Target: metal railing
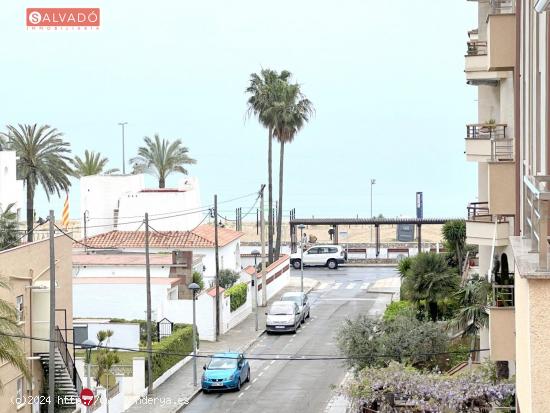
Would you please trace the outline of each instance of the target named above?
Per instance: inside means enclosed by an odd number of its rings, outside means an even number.
[[[500,223],[503,222],[508,222],[507,216],[503,215],[491,215],[489,209],[488,202],[470,202],[467,207],[468,221],[491,222],[495,222],[495,220]]]
[[[503,285],[493,284],[493,305],[497,307],[514,307],[514,285]]]
[[[548,260],[548,221],[550,194],[550,175],[528,176],[524,176],[525,195],[524,200],[524,236],[531,239],[532,252],[538,252],[538,271],[549,271]]]
[[[487,55],[487,41],[477,40],[470,40],[468,41],[467,42],[467,56],[480,56]]]
[[[82,389],[82,382],[78,373],[74,362],[72,357],[70,353],[65,339],[60,329],[56,326],[55,332],[56,340],[56,346],[60,353],[65,365],[74,385],[78,394]]]
[[[492,138],[491,141],[491,161],[510,161],[514,159],[514,150],[513,139],[509,138]]]
[[[485,123],[480,124],[466,124],[466,135],[467,139],[506,139],[506,134],[507,124]]]
[[[489,0],[492,9],[492,13],[495,14],[514,13],[515,11],[515,0]]]
[[[109,372],[114,375],[122,375],[126,377],[132,377],[133,375],[133,365],[125,365],[115,364],[110,368]],[[92,364],[91,366],[90,364],[90,371],[92,376],[96,376],[97,375],[98,367],[96,364]]]

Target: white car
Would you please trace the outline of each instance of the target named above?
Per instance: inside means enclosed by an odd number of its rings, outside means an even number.
[[[336,269],[339,264],[343,264],[347,259],[347,254],[343,247],[339,245],[315,245],[303,252],[303,266],[326,266],[331,269]],[[292,266],[296,269],[301,269],[301,255],[299,251],[291,255],[290,261]]]

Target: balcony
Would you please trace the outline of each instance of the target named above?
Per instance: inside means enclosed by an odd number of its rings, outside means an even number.
[[[468,161],[484,162],[491,161],[508,161],[513,160],[513,139],[506,136],[507,130],[507,124],[486,123],[484,124],[470,124],[466,125],[465,153]]]
[[[515,334],[515,308],[511,305],[497,306],[489,307],[489,329],[490,359],[494,361],[508,361],[515,360],[515,343],[516,339]],[[513,302],[513,286],[501,286],[493,285],[494,291],[499,291],[504,294],[511,294],[512,304]],[[506,303],[510,298],[504,298]],[[508,297],[507,295],[502,297]]]
[[[516,207],[516,203],[515,168],[515,162],[508,160],[501,160],[499,161],[492,161],[488,162],[488,207],[491,215],[504,215],[511,216],[515,214]]]
[[[505,216],[494,216],[489,213],[489,202],[474,202],[469,204],[468,209],[468,217],[466,223],[466,229],[467,243],[479,245],[492,246],[494,241],[494,246],[507,246],[509,243],[508,238],[510,234],[510,224]]]
[[[487,33],[487,62],[489,71],[506,71],[513,70],[515,65],[516,53],[515,15],[508,13],[506,14],[492,14],[488,16]]]

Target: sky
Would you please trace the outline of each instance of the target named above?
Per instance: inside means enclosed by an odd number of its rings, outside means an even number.
[[[210,204],[215,192],[221,201],[253,192],[267,181],[267,132],[253,119],[246,119],[246,88],[250,73],[266,68],[290,70],[316,108],[316,114],[285,150],[284,213],[295,207],[297,217],[353,217],[370,215],[370,179],[377,179],[373,189],[373,213],[388,216],[415,216],[415,192],[424,192],[424,217],[464,217],[467,203],[476,199],[476,163],[466,163],[464,152],[465,124],[476,120],[476,88],[465,84],[464,57],[468,30],[476,27],[476,5],[463,0],[392,0],[292,1],[212,0],[192,1],[92,0],[4,0],[0,16],[2,73],[0,85],[0,125],[23,123],[45,123],[62,130],[74,153],[82,156],[85,149],[99,151],[110,159],[109,167],[122,168],[121,121],[126,121],[126,160],[134,156],[146,135],[182,140],[198,163],[188,168],[190,175],[199,177],[203,204]],[[101,7],[101,29],[92,31],[32,31],[25,27],[25,7]],[[47,200],[43,190],[38,189],[35,203],[39,215],[45,216],[51,207],[60,215],[63,199]],[[70,195],[72,219],[80,217],[78,180],[74,180]],[[223,205],[229,215],[237,206],[246,211],[253,198]],[[274,181],[278,182],[278,144],[274,145]],[[167,181],[174,186],[180,179],[176,174]]]

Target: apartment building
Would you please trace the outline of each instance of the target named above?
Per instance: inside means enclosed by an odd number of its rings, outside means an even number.
[[[500,177],[494,169],[494,163],[503,162],[492,158],[500,152],[496,143],[474,141],[477,137],[468,136],[466,142],[468,160],[475,160],[479,165],[479,201],[487,204],[470,204],[467,229],[468,242],[479,241],[479,273],[489,274],[494,285],[492,306],[490,312],[489,338],[490,359],[512,361],[517,386],[517,411],[523,413],[550,412],[550,392],[548,392],[548,382],[550,381],[550,267],[548,262],[548,245],[550,206],[550,0],[478,1],[480,27],[472,31],[466,59],[466,75],[470,84],[477,84],[479,90],[479,115],[482,120],[494,104],[493,99],[498,91],[500,116],[489,131],[499,135],[497,124],[506,125],[505,131],[501,126],[500,136],[490,136],[488,140],[511,139],[511,161],[503,161],[512,165]],[[503,274],[502,253],[507,253],[508,274]],[[490,148],[490,161],[484,162],[482,158]],[[493,96],[489,97],[487,87],[495,87]],[[503,101],[503,86],[509,91]],[[510,166],[501,166],[501,171]]]
[[[49,357],[49,334],[50,282],[50,255],[49,240],[43,240],[0,251],[0,275],[8,283],[10,288],[0,288],[0,297],[16,306],[19,327],[26,337],[35,337],[42,340],[21,339],[19,343],[27,358],[30,372],[30,380],[26,380],[21,372],[8,362],[0,362],[0,381],[3,386],[0,392],[0,413],[10,413],[17,412],[28,413],[40,411],[40,404],[38,396],[42,395],[47,387],[47,377],[46,373]],[[65,236],[56,236],[55,241],[56,273],[56,363],[56,386],[59,396],[67,395],[66,406],[70,411],[74,410],[75,404],[72,398],[80,389],[80,381],[73,362],[73,347],[66,344],[73,341],[72,328],[72,241]],[[59,407],[56,411],[62,411]]]

